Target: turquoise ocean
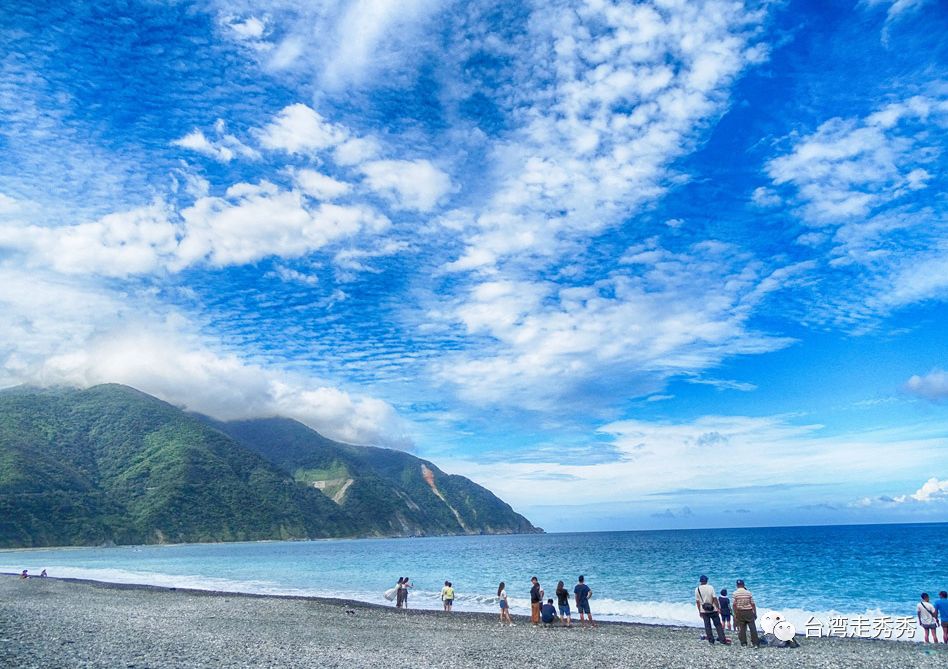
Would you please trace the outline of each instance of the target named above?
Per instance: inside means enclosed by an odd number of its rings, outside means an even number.
[[[571,588],[582,573],[594,591],[591,610],[602,620],[699,625],[692,596],[700,574],[707,574],[715,587],[733,589],[736,578],[745,578],[762,612],[778,611],[801,631],[816,618],[827,630],[833,617],[881,619],[913,616],[921,592],[948,590],[948,525],[932,524],[571,533],[536,535],[443,537],[11,550],[0,552],[0,572],[48,571],[49,575],[113,582],[252,593],[347,598],[389,606],[382,594],[401,576],[411,577],[410,608],[440,609],[440,588],[449,579],[457,590],[456,611],[495,611],[497,582],[505,580],[514,613],[528,613],[529,578],[535,574],[550,597],[561,579]]]

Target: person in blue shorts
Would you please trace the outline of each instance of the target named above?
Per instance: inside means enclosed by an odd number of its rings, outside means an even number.
[[[505,587],[505,582],[501,581],[498,587],[497,596],[499,601],[500,611],[500,621],[502,624],[513,625],[509,610],[508,596]]]
[[[592,589],[585,583],[584,576],[580,575],[578,578],[578,584],[574,587],[575,603],[580,615],[581,626],[592,625],[594,628],[596,625],[593,620],[589,604],[589,600],[592,595]]]
[[[564,585],[562,580],[557,583],[556,592],[561,626],[571,627],[571,613],[568,600],[569,594]]]
[[[938,617],[940,620],[943,633],[943,642],[948,644],[948,592],[944,591],[939,591],[939,598],[933,605],[938,613]]]
[[[732,612],[730,600],[727,594],[727,589],[722,589],[718,598],[719,605],[723,627],[727,630],[733,630],[732,623]]]

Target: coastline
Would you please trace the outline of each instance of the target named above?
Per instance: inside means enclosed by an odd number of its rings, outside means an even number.
[[[935,648],[915,643],[875,642],[863,639],[800,639],[801,648],[746,648],[706,644],[695,628],[607,621],[594,629],[533,628],[523,616],[516,616],[513,628],[499,625],[497,614],[422,610],[398,611],[394,607],[328,597],[250,594],[54,578],[19,579],[15,574],[0,577],[0,626],[5,641],[0,646],[0,664],[23,667],[89,666],[164,667],[382,667],[410,665],[441,667],[525,666],[542,662],[584,667],[689,667],[710,663],[754,667],[918,667],[943,665],[948,656],[946,644]]]

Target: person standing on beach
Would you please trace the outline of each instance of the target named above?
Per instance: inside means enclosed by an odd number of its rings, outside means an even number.
[[[713,586],[708,583],[707,575],[700,575],[699,584],[694,591],[696,606],[704,624],[705,630],[705,637],[713,647],[715,640],[712,630],[712,622],[717,633],[719,643],[728,644],[720,618],[720,606]]]
[[[944,591],[939,591],[939,599],[934,604],[940,620],[943,633],[943,639],[944,643],[948,644],[948,592]]]
[[[732,615],[731,602],[727,595],[727,589],[722,589],[718,598],[718,602],[721,615],[722,624],[725,630],[733,630],[732,623]]]
[[[402,608],[403,604],[404,594],[403,586],[404,584],[403,577],[399,577],[396,586],[396,608]]]
[[[444,610],[446,612],[451,612],[455,595],[451,581],[445,581],[441,594]]]
[[[409,577],[403,577],[403,583],[402,587],[403,595],[403,608],[408,609],[408,603],[409,589],[414,586],[411,585]]]
[[[500,612],[500,621],[503,625],[505,623],[509,625],[513,625],[509,611],[509,604],[507,594],[505,587],[505,582],[501,581],[498,587],[497,596],[499,600]]]
[[[540,612],[541,604],[544,592],[541,588],[537,577],[535,576],[531,578],[532,587],[530,592],[531,610],[531,621],[534,626],[538,625],[540,621]]]
[[[747,628],[750,627],[751,642],[754,648],[759,648],[759,637],[756,624],[757,614],[756,604],[751,592],[747,590],[743,579],[737,579],[736,584],[737,588],[733,595],[734,623],[738,630],[738,635],[742,646],[747,646]]]
[[[596,625],[592,617],[589,604],[589,600],[592,596],[592,590],[585,582],[584,575],[578,576],[578,582],[574,589],[575,600],[577,609],[579,613],[582,626],[590,625],[595,627]]]
[[[558,582],[555,593],[557,597],[558,606],[561,626],[571,627],[571,613],[568,600],[569,594],[565,587],[564,583],[562,580]]]
[[[937,610],[929,601],[929,594],[924,592],[921,595],[921,600],[917,605],[917,617],[920,625],[924,630],[924,641],[928,643],[930,634],[932,643],[938,643],[937,635],[938,619],[938,614]]]

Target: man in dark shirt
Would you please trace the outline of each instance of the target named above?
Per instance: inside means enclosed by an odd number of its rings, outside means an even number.
[[[553,600],[551,597],[541,608],[540,614],[544,626],[549,626],[555,622],[556,618],[556,611],[553,605]]]
[[[589,601],[592,595],[591,588],[585,583],[583,574],[578,577],[578,583],[574,589],[575,600],[577,608],[580,614],[581,625],[587,625],[587,617],[589,625],[595,626],[590,610]]]
[[[530,594],[531,602],[531,621],[533,625],[538,625],[540,621],[540,611],[543,594],[543,591],[540,587],[537,577],[535,576],[531,578],[532,586]]]

